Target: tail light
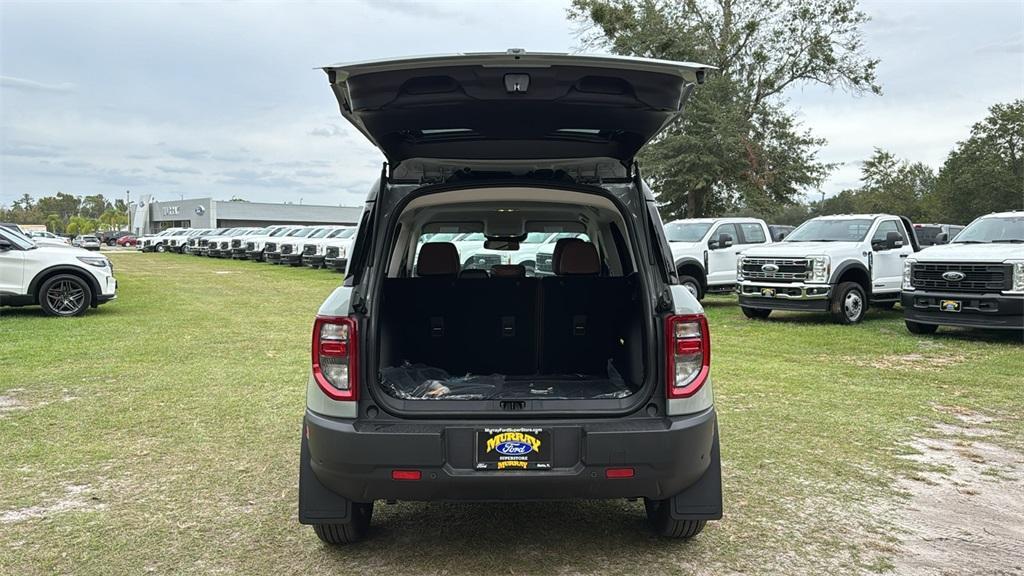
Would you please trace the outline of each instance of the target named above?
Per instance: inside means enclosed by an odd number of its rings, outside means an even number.
[[[667,398],[684,398],[692,396],[703,386],[709,374],[710,366],[710,336],[706,317],[702,314],[669,316],[666,323],[667,347]]]
[[[334,400],[357,400],[357,330],[355,321],[348,317],[338,317],[318,316],[314,322],[312,349],[312,369],[315,380],[323,392]]]

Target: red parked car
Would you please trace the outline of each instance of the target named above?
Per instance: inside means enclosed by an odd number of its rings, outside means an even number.
[[[133,235],[127,235],[121,237],[116,240],[116,244],[123,247],[128,246],[134,247],[137,243],[137,238]]]

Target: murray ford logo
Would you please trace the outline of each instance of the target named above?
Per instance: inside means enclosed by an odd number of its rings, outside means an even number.
[[[966,275],[962,272],[956,271],[948,271],[942,274],[942,279],[952,282],[958,282],[965,279]]]
[[[538,449],[541,445],[541,441],[532,435],[519,432],[505,432],[497,435],[487,440],[486,452],[493,450],[505,456],[519,456],[528,454]]]
[[[761,266],[761,271],[766,272],[778,272],[779,270],[779,266],[774,264],[765,264]]]

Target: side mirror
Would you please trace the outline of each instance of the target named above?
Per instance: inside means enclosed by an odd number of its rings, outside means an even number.
[[[947,244],[949,241],[949,235],[944,232],[940,232],[935,238],[935,244]]]
[[[0,251],[6,251],[12,249],[13,245],[10,241],[5,238],[0,238]]]
[[[729,247],[733,245],[733,239],[731,235],[724,233],[719,235],[718,239],[718,243],[720,247],[724,248]]]

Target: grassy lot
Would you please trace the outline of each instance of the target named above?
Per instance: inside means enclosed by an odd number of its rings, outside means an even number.
[[[334,273],[164,254],[113,254],[121,289],[119,299],[78,319],[49,319],[33,308],[0,311],[0,574],[242,573],[246,574],[547,573],[654,574],[713,573],[837,573],[888,571],[900,553],[889,521],[904,501],[894,482],[921,474],[921,465],[905,458],[908,438],[932,433],[935,422],[955,423],[962,414],[986,415],[999,443],[1012,449],[1024,448],[1022,347],[1012,336],[946,329],[934,337],[912,336],[903,328],[899,312],[872,312],[863,325],[839,328],[820,315],[777,314],[768,322],[745,321],[731,297],[714,297],[707,302],[714,343],[713,375],[720,417],[727,517],[689,544],[662,540],[645,531],[641,504],[623,501],[508,505],[402,504],[377,507],[371,540],[346,549],[327,549],[296,518],[297,459],[311,320],[320,302],[340,281]]]

